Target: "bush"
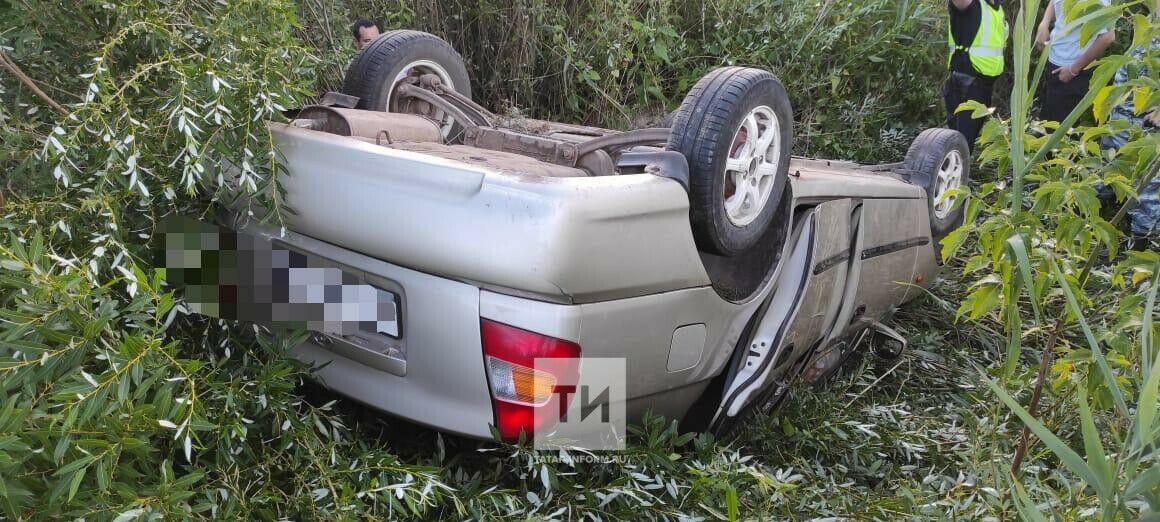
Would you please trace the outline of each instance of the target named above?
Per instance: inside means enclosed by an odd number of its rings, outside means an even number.
[[[1038,461],[1060,472],[1056,478],[1070,490],[1091,494],[1099,501],[1088,514],[1100,513],[1103,520],[1143,518],[1160,508],[1160,432],[1155,423],[1160,374],[1154,317],[1160,256],[1152,250],[1119,255],[1122,233],[1116,226],[1136,197],[1160,172],[1160,134],[1132,130],[1128,143],[1116,150],[1102,150],[1099,138],[1128,130],[1127,122],[1108,120],[1110,108],[1132,95],[1141,114],[1160,109],[1160,99],[1149,95],[1158,86],[1158,48],[1137,57],[1113,54],[1097,62],[1088,94],[1062,123],[1031,120],[1033,69],[1031,46],[1035,20],[1020,19],[1014,28],[1014,82],[1009,119],[991,117],[982,130],[980,161],[997,165],[1001,178],[981,185],[967,206],[967,225],[946,237],[943,251],[968,254],[963,273],[975,280],[958,311],[973,320],[993,315],[1007,332],[1006,361],[986,385],[1026,425],[1008,473],[995,478],[1008,489],[1024,519],[1040,518],[1042,496],[1061,512],[1077,508],[1078,500],[1060,497],[1057,483],[1046,484],[1021,467],[1032,434],[1045,445]],[[1106,7],[1081,3],[1072,8],[1089,11],[1081,36],[1125,18],[1125,4]],[[1160,39],[1160,25],[1139,14],[1133,17],[1132,41],[1139,47]],[[1114,189],[1118,212],[1102,212],[1096,189],[1102,184]],[[1020,369],[1020,354],[1030,348],[1040,348],[1038,373]],[[1121,85],[1108,85],[1120,67],[1142,72]],[[1095,113],[1095,126],[1071,128]],[[1032,395],[1026,408],[1015,398],[1025,391]],[[1041,398],[1052,405],[1038,418]],[[1032,1],[1026,9],[1035,13],[1038,2]],[[968,109],[985,114],[985,108],[976,105]]]
[[[293,3],[259,0],[230,2],[132,3],[78,2],[40,3],[35,11],[7,6],[0,10],[6,53],[66,106],[67,117],[56,114],[5,75],[3,111],[7,194],[0,252],[0,397],[0,511],[14,519],[59,517],[109,519],[168,517],[315,518],[356,494],[366,512],[419,513],[447,490],[428,469],[398,464],[396,457],[347,436],[348,430],[325,406],[306,405],[293,389],[307,373],[284,357],[285,346],[249,329],[189,316],[151,266],[147,244],[159,219],[169,213],[207,214],[213,199],[229,187],[262,194],[276,185],[276,157],[262,123],[301,101],[313,79],[314,62],[293,36],[297,21]],[[239,166],[244,175],[231,187],[213,173],[223,160]],[[398,489],[369,491],[377,484],[403,484]]]

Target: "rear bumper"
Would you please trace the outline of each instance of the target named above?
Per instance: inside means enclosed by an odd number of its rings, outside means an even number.
[[[315,377],[328,388],[372,408],[434,428],[471,437],[490,439],[494,407],[484,363],[480,319],[484,318],[581,345],[584,357],[622,357],[631,376],[626,386],[629,418],[638,418],[646,409],[678,419],[728,357],[714,347],[731,344],[742,324],[735,325],[738,305],[721,300],[709,286],[584,305],[566,305],[495,293],[469,284],[405,268],[289,231],[281,236],[275,228],[254,225],[240,228],[239,233],[254,235],[341,265],[346,271],[359,272],[370,282],[400,294],[401,331],[405,350],[404,365],[382,364],[373,353],[350,353],[359,348],[338,346],[318,334],[291,348],[290,356],[316,367]],[[667,369],[676,329],[692,324],[705,324],[708,337],[700,345],[691,367]]]
[[[314,375],[327,387],[373,408],[443,430],[473,437],[490,438],[493,413],[482,353],[479,310],[480,290],[471,285],[400,267],[288,231],[283,237],[271,228],[250,226],[239,231],[279,241],[293,248],[336,262],[380,280],[387,279],[402,289],[402,305],[403,337],[406,344],[406,362],[402,371],[377,368],[323,346],[314,340],[308,340],[292,348],[291,356],[319,368]]]
[[[567,303],[597,302],[710,284],[688,227],[689,197],[680,182],[652,174],[560,178],[530,174],[515,174],[407,150],[379,146],[347,137],[271,123],[271,132],[285,158],[287,174],[279,178],[286,194],[285,204],[297,212],[284,216],[288,228],[379,259],[506,292],[515,291],[539,300]]]

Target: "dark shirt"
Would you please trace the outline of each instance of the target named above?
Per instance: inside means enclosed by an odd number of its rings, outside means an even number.
[[[982,19],[982,8],[979,0],[974,0],[967,9],[961,11],[955,7],[951,0],[947,0],[949,15],[949,21],[951,34],[956,44],[966,47],[970,47],[974,40]],[[950,70],[980,77],[984,77],[974,69],[967,51],[955,50],[951,56],[950,65]],[[997,7],[1000,0],[988,0],[991,5]]]

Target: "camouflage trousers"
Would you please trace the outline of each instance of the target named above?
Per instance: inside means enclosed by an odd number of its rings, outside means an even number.
[[[1160,180],[1154,179],[1141,191],[1134,206],[1128,210],[1127,214],[1129,219],[1131,232],[1135,235],[1150,235],[1156,232],[1160,232]]]
[[[1160,178],[1152,180],[1138,195],[1135,205],[1128,210],[1127,215],[1129,222],[1130,230],[1133,235],[1150,235],[1160,231]],[[1106,137],[1101,140],[1101,147],[1117,149],[1126,144],[1129,138],[1129,132],[1124,132]],[[1110,194],[1111,190],[1101,186],[1099,189],[1101,193],[1101,198],[1114,197]],[[1114,112],[1111,116],[1112,120],[1121,118],[1134,120],[1136,119]],[[1142,122],[1142,118],[1137,122]]]

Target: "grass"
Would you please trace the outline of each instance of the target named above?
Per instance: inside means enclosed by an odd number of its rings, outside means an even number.
[[[826,516],[885,519],[914,516],[978,517],[989,509],[976,509],[971,497],[978,494],[976,478],[971,470],[980,468],[991,433],[977,414],[989,405],[976,368],[994,365],[993,334],[976,326],[959,326],[951,323],[948,309],[931,305],[939,302],[936,294],[901,308],[894,323],[909,337],[909,350],[897,361],[878,360],[869,354],[855,360],[823,390],[800,390],[777,416],[758,420],[741,438],[749,449],[775,465],[792,467],[803,474],[797,507],[816,511],[803,518]],[[940,292],[953,291],[953,285],[943,284]]]

